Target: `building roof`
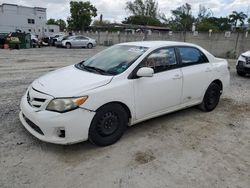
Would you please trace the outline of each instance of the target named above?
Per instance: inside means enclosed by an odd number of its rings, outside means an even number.
[[[8,3],[2,3],[4,4],[0,5],[0,7],[3,6],[7,5],[8,6],[15,6],[19,7],[30,8],[41,9],[46,10],[46,8],[40,7],[31,7],[14,4]]]

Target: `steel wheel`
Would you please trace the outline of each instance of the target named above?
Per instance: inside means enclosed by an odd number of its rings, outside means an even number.
[[[128,115],[125,109],[119,104],[115,103],[111,103],[111,104],[104,105],[104,106],[98,109],[91,123],[89,130],[89,140],[95,144],[101,146],[105,146],[110,145],[114,143],[118,140],[120,139],[127,127],[128,121]]]

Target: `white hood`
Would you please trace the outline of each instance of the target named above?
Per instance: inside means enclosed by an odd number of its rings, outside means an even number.
[[[111,80],[113,76],[111,76],[101,75],[81,70],[77,69],[74,65],[72,65],[57,70],[49,73],[37,79],[32,83],[32,87],[37,90],[42,92],[53,96],[54,97],[72,97],[82,95],[86,91],[108,84]]]
[[[250,51],[247,51],[241,54],[244,56],[250,57]]]

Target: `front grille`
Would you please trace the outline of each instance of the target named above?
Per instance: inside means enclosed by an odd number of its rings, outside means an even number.
[[[246,57],[246,64],[250,64],[250,57]]]
[[[44,134],[40,128],[30,120],[23,114],[24,119],[29,126],[38,133],[42,135],[44,135]]]
[[[48,98],[49,97],[41,93],[39,93],[39,92],[32,89],[30,89],[27,94],[27,100],[30,105],[31,106],[35,108],[39,108],[45,103]]]

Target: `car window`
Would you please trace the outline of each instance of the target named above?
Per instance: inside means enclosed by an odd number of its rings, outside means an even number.
[[[163,48],[158,50],[157,50],[150,54],[142,63],[140,67],[148,67],[153,68],[155,73],[161,72],[172,68],[177,64],[175,52],[174,48]]]
[[[82,36],[77,36],[76,39],[79,40],[87,40],[87,38]]]
[[[208,60],[204,54],[199,50],[195,48],[189,47],[180,47],[178,48],[179,50],[182,63],[183,64],[196,64],[208,62]]]

